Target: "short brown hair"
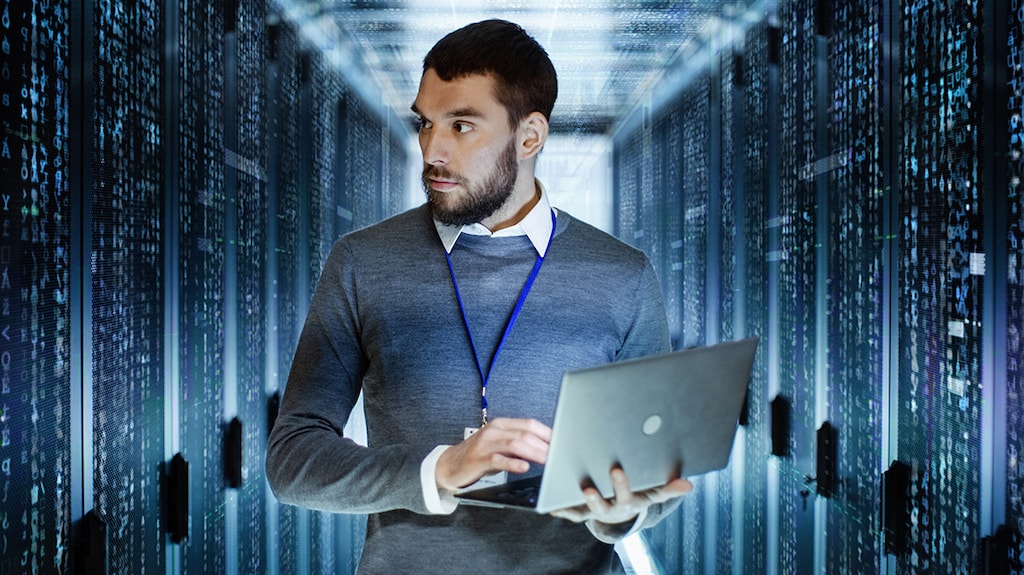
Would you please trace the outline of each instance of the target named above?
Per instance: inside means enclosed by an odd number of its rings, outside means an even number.
[[[450,33],[436,43],[423,60],[423,72],[433,69],[444,82],[475,74],[492,76],[496,81],[496,98],[508,111],[510,125],[515,125],[533,111],[541,113],[549,120],[557,95],[557,75],[546,51],[519,25],[503,20],[492,19],[468,25]]]

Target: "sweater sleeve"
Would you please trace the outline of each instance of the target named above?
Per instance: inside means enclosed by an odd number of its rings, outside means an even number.
[[[401,509],[427,513],[420,480],[420,466],[435,445],[389,445],[373,448],[360,445],[343,436],[343,428],[358,398],[368,362],[360,342],[357,288],[354,271],[356,263],[344,239],[333,246],[315,291],[309,312],[299,340],[282,400],[281,409],[268,441],[266,471],[271,488],[281,502],[323,511],[349,513],[372,513]]]
[[[671,351],[666,312],[661,291],[656,274],[649,260],[643,256],[640,272],[634,275],[636,283],[632,308],[632,321],[614,361],[638,358]]]

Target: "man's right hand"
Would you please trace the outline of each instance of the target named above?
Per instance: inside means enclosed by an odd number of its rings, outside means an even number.
[[[521,474],[529,470],[530,462],[545,464],[552,429],[537,420],[527,419],[496,418],[462,442],[446,449],[438,460],[435,471],[435,479],[439,488],[453,492],[472,484],[487,475],[504,471]]]

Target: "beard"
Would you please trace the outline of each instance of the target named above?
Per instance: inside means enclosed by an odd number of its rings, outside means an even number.
[[[512,194],[518,174],[518,168],[514,139],[510,139],[508,145],[499,157],[493,170],[485,181],[475,184],[458,175],[442,167],[425,165],[422,174],[422,183],[427,196],[427,202],[435,219],[445,224],[459,226],[477,223],[489,217],[505,204]],[[461,186],[462,192],[440,192],[432,189],[428,184],[431,177],[455,181]]]

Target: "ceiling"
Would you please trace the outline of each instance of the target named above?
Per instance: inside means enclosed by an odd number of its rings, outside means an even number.
[[[443,35],[466,24],[490,18],[503,18],[520,24],[546,48],[559,76],[559,97],[551,119],[553,133],[608,133],[639,104],[657,99],[659,93],[675,92],[718,51],[766,12],[764,0],[691,0],[669,1],[635,0],[514,0],[510,1],[400,0],[274,0],[285,19],[294,22],[309,41],[332,61],[367,99],[392,109],[412,126],[413,118],[409,108],[415,97],[424,55]]]

